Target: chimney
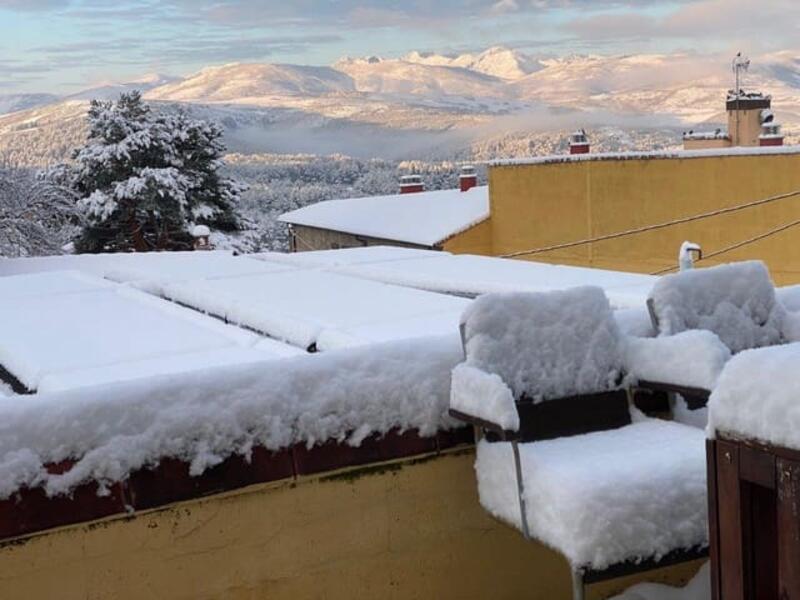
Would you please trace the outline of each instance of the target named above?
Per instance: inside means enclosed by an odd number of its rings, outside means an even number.
[[[478,184],[476,168],[470,165],[464,165],[461,169],[461,173],[459,178],[460,188],[460,192],[465,192],[477,186]]]
[[[781,125],[775,122],[771,119],[762,123],[762,131],[759,137],[759,146],[782,146],[784,139],[783,135],[781,132]]]
[[[590,150],[590,145],[585,130],[581,129],[570,135],[569,142],[569,146],[570,154],[587,154]]]
[[[210,229],[204,225],[196,225],[191,232],[194,239],[194,250],[210,250],[213,248],[210,242]]]
[[[422,182],[421,175],[405,175],[400,177],[400,194],[418,193],[424,191],[424,185]]]

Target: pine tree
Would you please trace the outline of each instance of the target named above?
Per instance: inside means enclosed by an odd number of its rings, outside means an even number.
[[[227,231],[236,230],[238,223],[234,210],[241,189],[238,185],[217,175],[224,149],[221,139],[222,131],[218,126],[193,119],[181,111],[175,115],[155,114],[142,100],[138,91],[120,95],[118,102],[92,101],[88,117],[90,125],[87,144],[75,152],[72,184],[80,198],[79,205],[85,213],[88,224],[76,242],[78,252],[104,252],[190,249],[192,241],[189,231],[193,225],[201,223]]]

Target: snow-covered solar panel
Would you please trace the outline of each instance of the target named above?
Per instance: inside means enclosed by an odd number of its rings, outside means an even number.
[[[649,275],[508,259],[471,255],[444,255],[440,257],[356,264],[334,267],[337,272],[382,282],[412,287],[432,291],[473,297],[484,293],[518,291],[543,291],[560,290],[586,285],[602,287],[614,307],[632,307],[645,305],[647,295],[657,278]]]
[[[164,286],[165,296],[180,303],[305,348],[315,344],[320,350],[359,343],[416,337],[420,333],[432,334],[456,331],[460,315],[469,302],[464,299],[370,281],[315,269],[294,270],[223,279],[182,282]],[[326,330],[330,330],[330,336],[322,335]]]
[[[202,279],[222,278],[287,270],[293,267],[233,255],[222,252],[161,252],[124,255],[132,258],[118,262],[105,270],[104,276],[113,281],[130,283],[136,287],[157,295],[162,295],[163,285],[170,283]]]
[[[268,252],[249,255],[246,256],[271,263],[290,265],[296,267],[334,267],[368,263],[402,260],[432,258],[450,255],[449,252],[392,246],[370,246],[366,247],[360,247],[290,253]]]
[[[97,278],[74,271],[58,271],[47,273],[34,273],[9,277],[0,277],[0,302],[7,301],[13,298],[23,298],[27,296],[56,295],[60,294],[93,291],[107,287],[112,287],[113,285]]]
[[[249,360],[280,358],[296,351],[282,344],[283,352],[261,344],[261,337],[222,323],[147,294],[80,274],[54,272],[3,278],[0,284],[11,292],[0,295],[0,364],[30,390],[62,389],[115,380],[114,372],[123,380],[244,361],[245,352],[253,353]],[[48,288],[48,282],[65,293],[52,293]],[[25,295],[14,294],[15,284]],[[69,281],[75,282],[76,289],[69,289]]]
[[[0,277],[15,275],[72,270],[121,282],[135,282],[195,279],[193,278],[236,276],[251,273],[265,272],[280,269],[279,265],[270,265],[260,261],[245,257],[234,256],[231,252],[223,251],[183,252],[163,252],[91,254],[22,258],[16,259],[0,259]]]

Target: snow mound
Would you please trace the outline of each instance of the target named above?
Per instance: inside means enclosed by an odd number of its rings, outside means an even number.
[[[774,288],[765,265],[759,261],[750,261],[700,269],[694,269],[664,276],[654,285],[650,296],[661,334],[671,335],[692,329],[706,329],[716,334],[734,353],[747,349],[778,344],[783,340],[782,329],[785,311],[776,300]]]
[[[672,336],[653,338],[627,338],[625,345],[626,364],[631,374],[638,379],[656,382],[667,382],[673,384],[712,390],[726,362],[730,359],[731,353],[715,334],[704,330],[688,330]]]
[[[455,368],[452,374],[450,407],[464,413],[496,424],[508,431],[515,431],[519,429],[519,417],[512,392],[498,375],[485,372],[462,363]]]
[[[726,432],[789,448],[800,449],[800,404],[797,400],[797,391],[800,387],[800,344],[795,343],[785,345],[742,352],[729,361],[722,373],[709,401],[709,433]]]
[[[467,359],[466,364],[500,376],[518,398],[526,395],[536,401],[609,390],[617,386],[623,372],[623,352],[620,333],[605,295],[600,288],[581,287],[563,291],[532,293],[488,294],[478,298],[468,307],[463,316]]]
[[[24,402],[0,396],[0,498],[7,498],[21,486],[44,486],[48,494],[63,494],[84,481],[96,480],[105,485],[125,478],[134,470],[156,464],[167,456],[191,462],[191,475],[197,475],[235,453],[247,456],[256,444],[274,450],[302,442],[309,446],[329,440],[345,441],[356,446],[371,433],[385,433],[394,428],[418,430],[425,437],[456,424],[448,415],[450,372],[462,358],[458,334],[394,343],[247,365],[229,365],[187,374],[179,374],[26,397]],[[73,457],[78,462],[64,474],[48,474],[42,465]]]
[[[705,441],[702,430],[665,421],[648,419],[622,428],[520,445],[528,523],[532,535],[563,554],[573,566],[601,569],[621,561],[663,555],[673,550],[707,544],[707,521]],[[489,443],[484,440],[478,444],[476,466],[480,503],[494,516],[516,527],[521,527],[512,449],[510,443]]]

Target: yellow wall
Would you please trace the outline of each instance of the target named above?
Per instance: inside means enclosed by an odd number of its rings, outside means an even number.
[[[374,468],[290,482],[255,486],[237,492],[184,503],[130,517],[59,530],[0,546],[0,597],[4,600],[138,600],[154,598],[175,600],[240,599],[300,600],[307,599],[506,599],[557,600],[569,598],[568,569],[561,557],[539,545],[524,541],[517,532],[491,519],[478,505],[471,450],[462,450],[432,459],[398,462]],[[650,579],[677,583],[690,577],[699,565],[695,563],[648,574]],[[592,587],[590,598],[606,597],[631,584],[631,578]]]
[[[492,255],[492,231],[490,219],[488,219],[456,235],[445,241],[442,245],[443,250],[457,254],[471,254]]]
[[[579,161],[491,167],[490,173],[491,233],[493,254],[498,255],[601,235],[672,220],[785,192],[800,189],[800,153],[795,154]],[[679,245],[685,240],[696,242],[708,253],[800,218],[800,196],[758,207],[656,231],[528,257],[529,259],[641,272],[651,272],[676,264]],[[767,262],[777,283],[800,283],[800,230],[799,226],[701,264],[758,258]]]

